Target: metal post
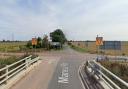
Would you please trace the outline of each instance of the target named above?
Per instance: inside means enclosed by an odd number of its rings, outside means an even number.
[[[26,70],[28,68],[29,64],[28,59],[26,59],[25,62]]]
[[[97,60],[96,61],[100,60],[99,59],[99,46],[97,46]]]
[[[97,57],[96,61],[98,61],[99,55],[99,45],[97,45]],[[97,34],[96,40],[97,40],[98,36]]]
[[[35,56],[36,54],[36,44],[35,46]]]
[[[9,79],[8,74],[9,70],[8,69],[8,65],[6,65],[6,83],[8,83],[8,77]]]
[[[115,57],[115,61],[116,59],[116,41],[114,41],[114,45]]]
[[[32,62],[31,58],[28,58],[27,60],[28,64],[28,68],[32,63]]]

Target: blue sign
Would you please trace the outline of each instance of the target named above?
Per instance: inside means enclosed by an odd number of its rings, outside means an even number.
[[[121,50],[121,41],[104,41],[102,46],[100,46],[100,49],[109,50]]]

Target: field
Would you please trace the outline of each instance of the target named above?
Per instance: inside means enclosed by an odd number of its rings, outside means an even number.
[[[102,49],[99,49],[99,52],[103,54],[103,53],[107,55],[121,55],[119,56],[124,55],[128,55],[128,41],[121,41],[121,49],[115,49],[117,50],[113,49],[104,49],[106,50]],[[97,53],[98,50],[96,45],[95,42],[96,41],[72,41],[68,43],[71,43],[69,44],[80,48],[88,49],[88,52],[91,53]],[[111,48],[111,45],[107,45],[110,46]],[[114,42],[113,40],[112,42]]]
[[[14,52],[21,51],[27,48],[26,47],[25,45],[28,43],[26,42],[0,42],[0,52]]]
[[[101,64],[102,65],[106,68],[112,72],[125,81],[128,82],[128,62],[121,62],[115,61],[117,62],[113,61],[102,61],[100,62]]]

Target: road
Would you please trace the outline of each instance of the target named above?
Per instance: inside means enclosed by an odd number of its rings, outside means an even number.
[[[64,50],[58,51],[54,51],[48,52],[44,54],[40,54],[38,55],[42,56],[43,61],[42,62],[36,69],[32,71],[24,78],[12,87],[11,89],[84,89],[82,85],[80,77],[78,71],[80,64],[87,60],[91,59],[96,56],[95,55],[82,53],[79,53],[73,50],[68,47],[67,46]]]
[[[81,82],[78,75],[78,70],[80,63],[81,65],[82,60],[80,59],[83,59],[76,56],[78,55],[73,55],[71,51],[67,51],[68,53],[68,55],[66,55],[62,56],[58,64],[57,65],[56,69],[54,73],[50,83],[48,89],[83,89],[82,84],[81,86]]]
[[[59,58],[57,57],[43,57],[39,56],[43,59],[42,62],[39,66],[36,67],[31,71],[27,74],[26,75],[26,76],[16,83],[11,89],[47,89],[49,81],[51,78],[53,74],[54,70],[56,67],[57,63],[59,60]]]

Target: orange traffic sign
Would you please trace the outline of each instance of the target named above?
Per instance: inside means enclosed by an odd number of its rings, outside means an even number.
[[[96,45],[98,46],[103,45],[103,37],[96,37]]]
[[[32,38],[32,45],[37,45],[37,39],[36,38]]]

